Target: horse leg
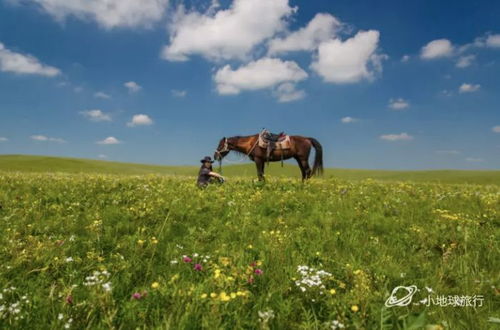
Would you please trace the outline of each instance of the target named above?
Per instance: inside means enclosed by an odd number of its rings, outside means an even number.
[[[260,158],[255,158],[255,162],[257,170],[258,177],[259,181],[265,181],[264,174],[264,165],[265,165],[264,161]]]
[[[306,180],[305,179],[306,174],[305,171],[304,167],[303,167],[301,159],[297,157],[295,157],[296,160],[300,169],[302,176],[302,181]]]
[[[308,162],[308,159],[306,158],[300,158],[300,162],[302,167],[304,171],[303,178],[303,180],[309,179],[312,175],[312,172]]]

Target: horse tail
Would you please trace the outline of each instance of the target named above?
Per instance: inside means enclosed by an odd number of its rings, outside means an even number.
[[[322,146],[319,142],[319,141],[314,138],[309,137],[308,139],[312,144],[315,149],[315,158],[313,167],[312,171],[312,175],[322,175],[323,173],[323,150]]]

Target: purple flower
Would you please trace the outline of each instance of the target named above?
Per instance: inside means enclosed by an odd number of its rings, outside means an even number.
[[[133,294],[131,298],[135,300],[139,300],[145,298],[147,294],[147,292],[144,292],[142,293],[137,292]]]
[[[189,263],[193,261],[192,260],[190,257],[185,256],[184,255],[183,260],[185,263]]]
[[[201,264],[195,264],[194,266],[194,270],[199,271],[201,271],[203,268]]]
[[[254,270],[254,273],[257,275],[262,275],[263,274],[263,270],[262,270],[258,268]]]
[[[67,304],[72,305],[73,303],[73,299],[71,295],[68,295],[65,300]]]

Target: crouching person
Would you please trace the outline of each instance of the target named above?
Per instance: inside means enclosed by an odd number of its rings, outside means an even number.
[[[202,164],[200,168],[198,177],[197,184],[200,187],[205,187],[214,180],[213,179],[213,178],[217,179],[221,184],[225,181],[224,177],[217,173],[213,171],[212,166],[213,161],[210,156],[206,156],[200,161]]]

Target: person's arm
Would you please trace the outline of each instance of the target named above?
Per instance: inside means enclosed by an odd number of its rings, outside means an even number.
[[[223,176],[216,172],[212,172],[212,171],[208,173],[210,176],[217,177],[217,178],[225,180],[225,178]]]

